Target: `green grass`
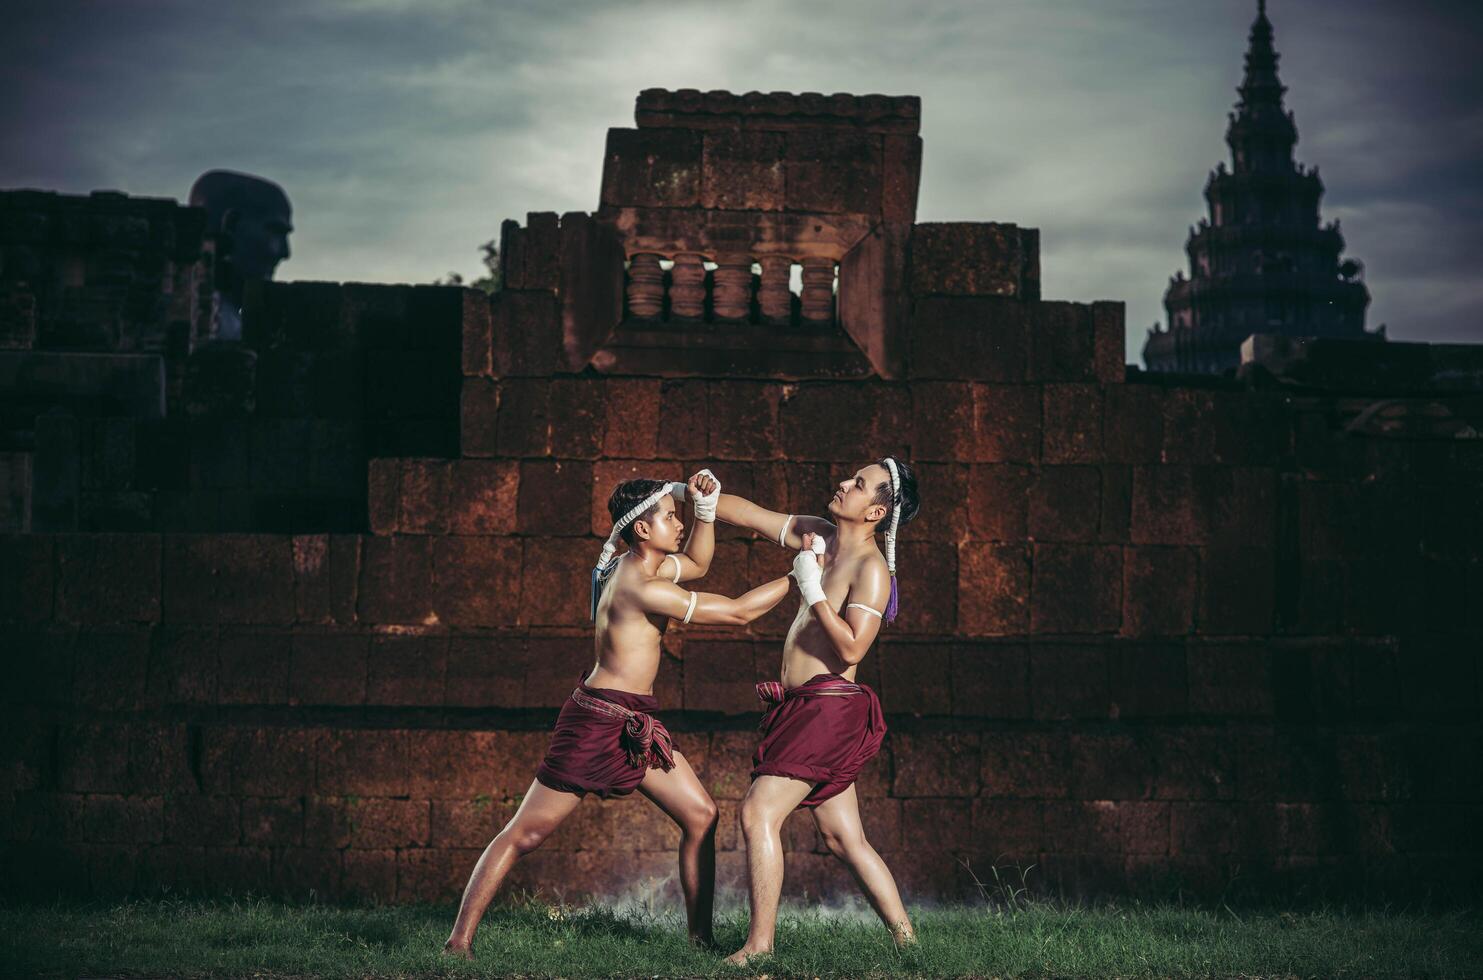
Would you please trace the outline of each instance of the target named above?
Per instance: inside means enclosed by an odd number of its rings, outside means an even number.
[[[964,905],[912,910],[921,941],[918,948],[898,954],[873,916],[856,909],[788,908],[781,921],[777,956],[744,972],[725,967],[716,953],[690,948],[675,910],[576,908],[529,901],[493,908],[479,932],[474,965],[450,961],[438,956],[454,910],[441,907],[346,908],[253,901],[137,901],[109,904],[0,906],[0,975],[92,975],[305,977],[644,976],[757,976],[855,977],[888,976],[1110,977],[1475,977],[1483,966],[1483,914],[1478,910],[1376,910],[1238,911],[1135,904],[1082,907],[1039,901],[1009,906]],[[718,916],[718,938],[728,952],[741,942],[746,918],[732,907]]]

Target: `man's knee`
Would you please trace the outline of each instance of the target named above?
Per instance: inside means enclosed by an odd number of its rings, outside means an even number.
[[[859,832],[838,832],[820,827],[820,832],[823,840],[830,853],[842,860],[849,860],[869,846],[863,834]]]
[[[499,834],[518,856],[526,855],[538,849],[549,835],[549,831],[536,828],[529,828],[507,827]]]
[[[719,812],[717,804],[707,796],[703,801],[697,803],[688,808],[678,821],[685,833],[692,835],[705,835],[713,831],[717,825]]]
[[[748,836],[769,831],[775,821],[767,807],[755,798],[749,796],[743,802],[741,808],[741,822],[743,833]]]

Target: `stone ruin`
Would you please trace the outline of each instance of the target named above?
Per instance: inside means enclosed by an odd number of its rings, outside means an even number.
[[[291,314],[271,283],[248,284],[254,326],[246,344],[219,342],[212,313],[217,251],[201,209],[104,191],[81,197],[34,191],[0,191],[0,531],[351,531],[366,527],[366,460],[379,454],[456,455],[461,307],[474,299],[446,289],[304,283],[292,287]]]
[[[610,131],[597,211],[533,215],[502,230],[503,291],[271,282],[247,298],[243,341],[257,356],[238,405],[191,413],[190,343],[153,354],[93,332],[88,353],[55,340],[89,295],[122,304],[91,230],[41,253],[42,223],[6,217],[3,277],[8,457],[31,456],[32,522],[0,537],[0,621],[9,668],[0,791],[8,892],[256,891],[337,899],[450,900],[529,782],[556,709],[591,658],[585,579],[608,523],[604,502],[614,481],[638,474],[674,478],[710,464],[730,488],[792,513],[818,509],[841,469],[893,452],[918,465],[925,509],[901,538],[903,613],[861,667],[888,711],[888,746],[859,781],[865,825],[910,898],[976,898],[995,870],[1038,893],[1295,897],[1308,894],[1477,895],[1483,790],[1478,659],[1483,646],[1483,373],[1479,348],[1250,337],[1240,378],[1146,374],[1124,367],[1123,304],[1042,301],[1036,232],[994,222],[915,223],[920,108],[916,98],[647,91],[639,95],[635,128]],[[722,807],[717,877],[725,889],[745,874],[736,825],[758,715],[751,684],[775,671],[787,615],[777,611],[746,629],[671,627],[656,691],[676,740]],[[597,895],[673,878],[675,830],[645,801],[590,802],[511,877],[511,889],[578,880]],[[170,301],[95,307],[143,335],[194,337],[203,268],[187,210],[151,202],[7,194],[6,214],[68,214],[84,230],[159,207],[179,255],[145,270]],[[787,826],[788,894],[833,897],[855,892],[802,815]],[[786,568],[784,551],[723,528],[708,586],[730,594]],[[92,382],[78,357],[156,357],[145,381]],[[89,493],[145,496],[116,520]],[[65,424],[78,434],[49,450],[43,430]],[[53,508],[59,483],[78,503]]]

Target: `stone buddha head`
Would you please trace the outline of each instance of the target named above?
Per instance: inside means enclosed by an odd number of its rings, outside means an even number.
[[[225,170],[212,170],[195,180],[189,195],[189,204],[207,210],[207,232],[224,244],[222,253],[238,280],[264,280],[272,278],[277,265],[290,256],[288,237],[292,230],[292,209],[286,194],[279,185],[263,178]]]
[[[271,280],[278,264],[290,256],[288,237],[292,230],[292,208],[283,189],[267,179],[232,171],[214,170],[202,174],[191,187],[188,204],[207,210],[207,235],[217,242],[215,333],[218,339],[237,340],[241,338],[241,309],[245,281]]]

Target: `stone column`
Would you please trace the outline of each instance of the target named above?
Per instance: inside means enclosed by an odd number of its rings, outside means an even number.
[[[751,270],[752,261],[750,255],[740,254],[717,255],[717,267],[714,276],[713,311],[716,320],[735,322],[748,320],[750,314]]]
[[[792,311],[791,306],[790,276],[792,259],[786,256],[764,255],[759,260],[761,267],[759,298],[762,317],[768,324],[785,325],[791,322]]]
[[[802,262],[802,279],[801,308],[804,321],[817,324],[830,322],[833,318],[833,304],[834,260],[826,258],[804,258]]]
[[[674,258],[670,295],[671,317],[698,320],[704,316],[705,280],[704,257],[697,253],[679,253]]]
[[[628,310],[632,317],[644,319],[656,319],[661,316],[663,308],[663,271],[660,266],[661,256],[651,253],[636,253],[630,258],[628,293]]]

